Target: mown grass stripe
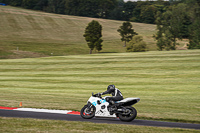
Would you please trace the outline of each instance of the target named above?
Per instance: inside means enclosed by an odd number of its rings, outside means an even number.
[[[138,113],[138,117],[156,119],[168,119],[175,120],[179,119],[183,121],[199,121],[199,107],[200,73],[199,60],[200,54],[199,50],[190,50],[186,51],[153,52],[139,53],[125,53],[119,54],[115,53],[111,54],[82,55],[70,56],[64,56],[41,58],[0,60],[0,91],[2,95],[0,97],[0,102],[7,106],[15,106],[19,104],[19,102],[23,101],[25,107],[62,109],[79,110],[86,102],[92,92],[102,92],[106,90],[107,85],[114,84],[120,89],[125,97],[140,97],[141,101],[136,106]]]

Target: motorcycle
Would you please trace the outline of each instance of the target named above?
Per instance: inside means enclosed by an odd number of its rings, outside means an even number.
[[[118,118],[118,116],[120,120],[123,121],[129,122],[135,119],[137,115],[137,110],[133,107],[132,106],[140,101],[140,98],[126,98],[120,101],[117,101],[115,104],[111,105],[110,104],[110,103],[105,100],[106,98],[106,96],[102,98],[100,93],[94,94],[92,92],[92,96],[89,99],[86,105],[82,108],[80,113],[82,118],[86,119],[90,119],[94,117],[103,117],[114,118]]]

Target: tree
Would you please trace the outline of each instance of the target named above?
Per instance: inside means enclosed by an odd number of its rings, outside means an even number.
[[[155,16],[157,11],[157,8],[153,5],[145,5],[147,6],[143,6],[141,9],[140,17],[142,22],[145,23],[149,23],[153,24],[155,20]]]
[[[191,49],[200,49],[200,6],[196,4],[193,11],[193,17],[192,15],[193,22],[190,27],[190,31],[189,29],[190,34],[188,48]]]
[[[127,21],[131,20],[130,19],[133,15],[133,8],[134,10],[137,4],[137,2],[126,1],[128,2],[124,3],[123,8],[123,20]]]
[[[157,18],[155,22],[156,22],[157,26],[157,33],[152,36],[157,40],[157,44],[156,42],[158,49],[159,50],[161,51],[165,49],[167,50],[174,49],[172,48],[173,44],[172,46],[173,42],[173,36],[168,28],[164,27],[163,23],[166,21],[163,19],[163,16],[161,12],[159,11],[158,10],[156,17]]]
[[[100,0],[98,1],[99,9],[99,13],[98,13],[100,18],[108,18],[108,16],[113,9],[117,6],[117,0]]]
[[[15,6],[21,6],[22,5],[22,1],[24,0],[8,0],[10,1],[10,5]]]
[[[63,0],[48,0],[48,12],[51,12],[60,14],[64,14],[65,12],[65,2],[67,1]]]
[[[65,13],[71,15],[81,16],[94,17],[98,17],[98,11],[99,13],[98,4],[98,0],[66,0],[65,9]]]
[[[25,8],[29,9],[33,9],[35,7],[39,0],[23,0],[22,2],[22,6]]]
[[[85,34],[82,36],[84,36],[86,41],[87,41],[88,46],[90,49],[90,54],[92,54],[92,51],[95,47],[98,51],[102,50],[102,45],[100,44],[104,41],[101,39],[102,35],[102,27],[99,23],[99,22],[94,20],[92,21],[88,24],[88,25],[85,30]]]
[[[129,42],[129,46],[127,48],[127,52],[143,52],[147,50],[146,48],[146,44],[143,40],[143,37],[138,35],[134,36],[133,39]]]
[[[134,29],[132,29],[132,24],[131,23],[127,21],[128,22],[124,22],[117,31],[119,32],[121,37],[122,37],[121,40],[125,42],[124,45],[125,48],[126,46],[126,42],[129,42],[132,38],[134,35],[138,35],[138,33],[134,32]]]
[[[190,23],[189,19],[189,15],[187,11],[187,5],[183,3],[180,3],[176,6],[172,6],[172,10],[170,11],[167,11],[165,15],[165,12],[164,15],[168,16],[165,19],[165,21],[167,25],[165,25],[166,27],[172,35],[173,45],[171,48],[173,49],[171,50],[175,50],[176,48],[177,42],[176,44],[176,39],[183,40],[181,39],[190,36],[188,35],[188,31]],[[167,13],[169,12],[169,14]]]
[[[178,6],[173,5],[170,10],[168,10],[162,14],[161,13],[157,14],[156,25],[157,23],[157,29],[158,31],[154,37],[157,41],[157,45],[159,50],[163,50],[164,48],[167,50],[174,50],[176,49],[176,45],[178,45],[177,40],[177,39],[181,39],[180,40],[184,37],[188,36],[188,32],[185,31],[188,31],[188,16],[187,11],[186,4],[181,3],[177,5]]]
[[[122,7],[119,7],[115,8],[113,11],[112,9],[112,13],[111,11],[109,15],[110,17],[108,18],[112,19],[117,20],[124,20],[124,16],[123,9]]]
[[[116,6],[117,8],[117,0],[64,0],[66,1],[65,8],[65,13],[71,15],[83,16],[99,18],[109,18],[109,15]]]
[[[34,10],[36,10],[47,11],[48,4],[48,0],[39,0],[39,1],[34,8]]]

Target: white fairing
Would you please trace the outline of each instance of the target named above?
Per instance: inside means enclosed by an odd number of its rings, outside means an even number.
[[[88,101],[92,103],[96,108],[95,116],[98,117],[111,117],[116,118],[116,115],[115,114],[111,115],[110,114],[107,108],[107,106],[110,104],[103,98],[104,99],[99,99],[101,98],[91,96]],[[97,103],[98,99],[100,102],[100,104]]]
[[[116,118],[116,115],[115,114],[111,115],[110,114],[107,108],[107,106],[110,104],[104,99],[107,97],[103,97],[103,99],[99,99],[101,98],[91,96],[88,101],[89,102],[93,105],[94,105],[96,109],[95,116],[98,117],[111,117]],[[127,98],[125,99],[124,99],[120,101],[116,102],[119,103],[126,103],[132,101],[136,101],[134,100],[138,101],[136,103],[140,101],[140,98]],[[98,102],[99,100],[99,104]]]

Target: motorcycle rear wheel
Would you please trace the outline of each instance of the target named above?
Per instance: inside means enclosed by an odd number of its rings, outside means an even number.
[[[124,113],[122,114],[118,114],[120,120],[123,121],[129,122],[135,119],[137,115],[137,111],[134,107],[128,106],[126,107],[125,107],[127,111],[131,111],[130,112],[129,114]]]
[[[82,118],[86,119],[90,119],[94,117],[95,115],[95,107],[94,106],[88,107],[88,105],[85,105],[81,110],[81,112],[80,113]]]

